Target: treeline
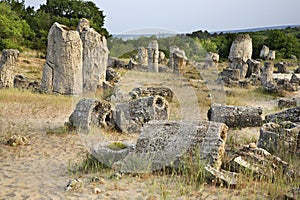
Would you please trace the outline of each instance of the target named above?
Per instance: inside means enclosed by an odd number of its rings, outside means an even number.
[[[92,1],[74,0],[47,0],[46,4],[42,4],[39,9],[35,10],[33,6],[25,7],[25,1],[13,0],[0,0],[0,50],[7,48],[13,48],[21,50],[23,47],[32,49],[41,50],[46,50],[48,32],[53,23],[56,22],[69,26],[71,29],[75,29],[78,23],[81,18],[87,18],[90,22],[92,27],[97,31],[106,36],[109,35],[108,31],[103,27],[105,19],[102,11]]]
[[[111,55],[116,57],[127,58],[132,54],[137,52],[135,50],[140,46],[147,47],[150,40],[157,39],[159,44],[159,48],[168,55],[170,46],[175,45],[181,49],[185,50],[187,57],[192,60],[199,61],[205,59],[206,52],[212,52],[220,54],[220,60],[227,60],[232,42],[234,41],[238,34],[239,33],[214,33],[212,34],[206,31],[197,31],[190,34],[183,34],[165,38],[158,38],[154,36],[149,38],[143,37],[136,39],[125,41],[119,38],[110,38],[108,43]],[[272,50],[276,50],[276,58],[289,58],[293,55],[300,56],[300,26],[295,28],[288,28],[281,30],[269,30],[254,32],[248,32],[252,39],[253,43],[253,58],[258,60],[260,52],[263,45],[267,45]]]

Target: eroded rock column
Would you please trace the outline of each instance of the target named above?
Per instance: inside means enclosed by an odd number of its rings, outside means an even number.
[[[147,49],[148,55],[148,67],[150,72],[158,72],[159,70],[158,64],[159,60],[159,49],[158,42],[155,40],[154,40],[150,42]]]
[[[10,88],[14,86],[14,78],[15,74],[14,73],[14,69],[16,65],[17,60],[20,52],[18,50],[12,49],[5,49],[2,51],[2,55],[0,63],[0,88],[3,87],[8,87]]]

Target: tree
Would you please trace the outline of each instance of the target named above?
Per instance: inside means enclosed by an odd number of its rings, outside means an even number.
[[[24,46],[31,47],[32,43],[27,39],[34,37],[34,33],[31,29],[30,27],[25,20],[21,19],[20,18],[17,13],[12,10],[10,5],[6,2],[0,2],[0,48],[1,50],[5,48],[15,48],[20,50],[22,46]]]

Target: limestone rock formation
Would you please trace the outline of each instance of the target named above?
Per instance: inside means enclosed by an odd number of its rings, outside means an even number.
[[[130,95],[134,98],[145,97],[149,96],[153,96],[157,95],[163,97],[169,102],[171,102],[173,99],[174,95],[173,91],[169,88],[163,87],[136,87],[138,88],[134,88],[130,93]]]
[[[270,52],[269,47],[268,47],[264,45],[263,46],[260,52],[260,58],[267,59],[268,59],[269,53]]]
[[[77,30],[80,34],[81,39],[83,44],[83,61],[82,65],[83,81],[83,90],[86,92],[95,92],[98,86],[102,86],[104,80],[105,81],[109,49],[108,51],[107,45],[106,38],[97,32],[92,28],[90,28],[90,22],[86,19],[81,19],[78,25]]]
[[[118,81],[120,78],[120,74],[113,69],[114,68],[109,67],[108,69],[107,67],[106,74],[106,81],[114,82],[118,82]]]
[[[106,67],[110,68],[108,67],[115,68],[126,68],[126,64],[125,61],[121,60],[117,59],[119,58],[109,57],[108,60],[108,66]]]
[[[279,73],[289,73],[287,63],[281,62],[277,62],[279,63],[275,63],[274,66],[275,67],[279,70],[276,71]]]
[[[142,129],[134,150],[134,152],[130,152],[129,154],[121,163],[120,171],[127,172],[137,172],[135,173],[154,171],[167,167],[178,168],[181,162],[184,162],[184,156],[188,155],[194,158],[198,157],[203,160],[205,160],[210,164],[217,169],[220,169],[225,149],[224,148],[227,136],[227,131],[228,127],[224,124],[220,123],[203,121],[204,122],[186,122],[164,121],[153,121],[145,125]]]
[[[297,99],[295,98],[291,98],[293,99],[279,99],[278,104],[278,108],[280,109],[284,108],[288,108],[297,107]]]
[[[268,60],[275,60],[276,58],[276,51],[272,50],[269,51]]]
[[[300,108],[299,106],[297,107],[288,109],[274,114],[266,115],[265,117],[265,121],[268,122],[272,122],[276,123],[285,121],[298,122],[299,124],[300,120]]]
[[[273,80],[273,64],[270,62],[265,62],[262,72],[261,82],[262,86],[266,87],[268,83],[272,82]]]
[[[286,122],[280,122],[279,124],[273,123],[268,123],[263,125],[260,130],[260,134],[258,142],[258,147],[259,147],[263,148],[272,153],[280,151],[281,152],[286,154],[288,153],[297,154],[295,153],[300,153],[300,124],[298,123]]]
[[[173,73],[178,74],[185,68],[187,60],[187,57],[185,55],[185,51],[183,50],[178,49],[174,50],[172,57],[173,61],[172,60],[173,66],[172,65],[173,70]]]
[[[20,52],[18,50],[12,49],[6,49],[2,50],[2,55],[0,63],[0,88],[5,87],[7,87],[12,88],[14,85],[14,78],[15,74],[14,73],[14,69],[16,65],[17,60]]]
[[[155,40],[151,41],[150,41],[147,49],[148,55],[148,68],[150,72],[159,72],[158,61],[159,63],[159,49],[158,42]]]
[[[80,38],[79,32],[67,29],[69,28],[58,23],[54,23],[51,28],[48,35],[47,57],[45,66],[44,67],[42,80],[41,85],[41,89],[45,92],[51,92],[60,94],[71,95],[77,95],[82,93],[82,63],[83,47],[82,42]]]
[[[262,119],[261,115],[262,113],[262,109],[260,108],[249,107],[235,106],[228,106],[217,104],[213,104],[208,112],[208,119],[211,121],[223,123],[227,125],[228,127],[233,128],[238,127],[236,128],[249,127],[258,127],[262,125]]]
[[[85,19],[81,19],[77,28],[77,31],[69,30],[69,28],[54,22],[48,34],[47,59],[44,67],[41,88],[42,91],[68,95],[80,95],[83,91],[88,92],[95,92],[97,87],[102,85],[105,80],[107,63],[108,63],[108,51],[105,37],[101,35],[89,27],[89,21]]]
[[[93,126],[98,127],[111,125],[112,120],[112,116],[111,105],[110,103],[103,100],[91,99],[87,99],[85,98],[80,100],[77,104],[75,109],[69,118],[69,125],[77,129],[85,131],[90,129]]]
[[[144,65],[148,65],[148,54],[147,49],[143,47],[139,47],[138,50],[138,60],[139,64]]]
[[[219,55],[217,53],[207,52],[206,55],[205,68],[212,67],[212,66],[216,66],[216,65],[219,61]]]
[[[229,58],[230,64],[230,68],[235,69],[239,69],[240,71],[241,78],[245,78],[248,69],[247,60],[252,58],[252,41],[251,37],[247,34],[241,34],[239,35],[238,35],[234,42],[232,44],[230,51]]]
[[[169,116],[169,105],[167,101],[163,97],[157,96],[149,96],[151,97],[146,97],[119,104],[115,105],[115,110],[113,113],[113,118],[117,126],[122,132],[127,133],[137,133],[144,124],[152,120],[167,120]]]
[[[261,62],[251,59],[248,59],[247,63],[248,65],[248,69],[246,74],[246,78],[250,78],[253,74],[259,75],[260,74],[262,69],[262,65]]]

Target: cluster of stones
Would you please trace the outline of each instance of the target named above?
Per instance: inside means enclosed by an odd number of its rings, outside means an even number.
[[[51,28],[48,35],[48,41],[46,63],[44,67],[41,85],[41,89],[45,92],[69,95],[79,95],[85,92],[95,92],[98,86],[102,86],[106,76],[106,71],[108,59],[108,53],[109,53],[105,37],[96,32],[93,28],[90,28],[89,20],[81,19],[76,30],[70,30],[66,26],[54,23]]]
[[[269,47],[268,47],[264,45],[263,46],[260,52],[260,58],[267,60],[275,60],[276,56],[276,52],[274,50],[270,50]]]
[[[274,67],[276,67],[278,73],[290,73],[287,68],[293,65],[292,63],[280,62],[274,64],[271,62],[265,62],[263,67],[261,61],[255,60],[252,59],[252,40],[248,34],[240,34],[235,40],[232,44],[230,51],[229,60],[230,64],[228,68],[224,69],[219,75],[219,79],[225,86],[230,87],[248,87],[251,85],[262,85],[265,90],[271,93],[276,93],[284,91],[298,91],[299,83],[299,79],[296,74],[298,69],[292,74],[292,78],[289,80],[285,78],[277,79],[273,78]],[[263,46],[260,56],[264,58],[264,59],[273,60],[275,59],[275,52],[270,50],[265,46]]]

